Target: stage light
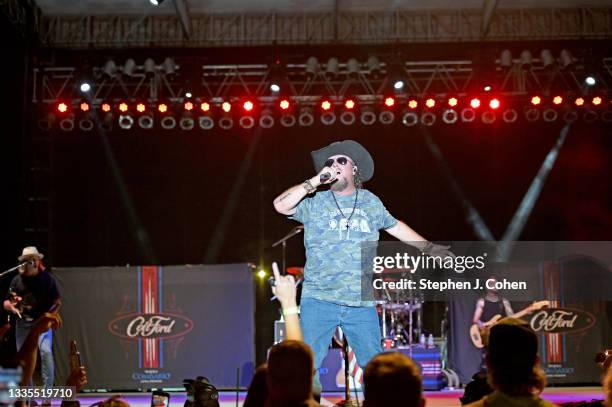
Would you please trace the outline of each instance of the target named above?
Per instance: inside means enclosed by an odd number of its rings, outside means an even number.
[[[125,63],[122,71],[123,75],[130,77],[132,77],[136,64],[134,60],[135,59],[129,58]]]
[[[260,119],[259,117],[259,126],[262,128],[268,129],[273,127],[275,123],[275,121],[271,110],[267,109],[262,112]]]
[[[214,126],[214,120],[209,116],[200,116],[198,119],[199,127],[203,130],[209,130],[213,128]]]
[[[466,123],[472,122],[475,120],[476,114],[475,110],[472,108],[466,108],[462,109],[461,114],[460,114],[462,122],[468,122]]]
[[[544,67],[547,68],[551,66],[555,63],[555,58],[553,57],[552,52],[548,49],[543,49],[540,54],[540,58]]]
[[[327,61],[326,68],[326,76],[331,78],[335,77],[338,73],[339,66],[339,62],[337,58],[333,57]]]
[[[239,124],[242,128],[246,129],[250,129],[255,126],[255,121],[253,117],[251,116],[241,116],[239,120]]]
[[[292,114],[285,114],[281,116],[280,121],[281,125],[284,127],[291,127],[295,125],[296,121],[296,117]]]
[[[361,111],[360,120],[362,124],[368,126],[374,124],[376,121],[377,117],[372,107],[368,106],[365,106]]]
[[[188,131],[192,130],[195,126],[195,120],[191,117],[190,113],[185,112],[184,114],[179,121],[179,126],[182,130],[187,131]]]
[[[368,59],[367,63],[369,72],[371,76],[377,77],[380,73],[380,63],[379,59],[375,56],[370,56]]]
[[[425,103],[425,105],[429,108],[434,108],[436,103],[434,99],[430,98],[428,98]]]
[[[91,89],[91,85],[87,82],[82,82],[80,86],[80,91],[84,93],[86,93],[90,91]]]
[[[193,103],[189,101],[184,103],[184,109],[187,111],[192,111],[194,107]]]
[[[378,118],[381,124],[388,125],[393,123],[395,118],[395,116],[393,112],[386,110],[385,110],[380,113]]]
[[[229,113],[231,110],[231,104],[228,102],[223,102],[221,108],[222,106],[222,110],[226,113]]]
[[[488,111],[486,111],[482,113],[481,117],[481,121],[486,124],[492,124],[496,119],[496,115],[494,112]]]
[[[417,124],[419,120],[418,116],[415,112],[409,111],[405,113],[404,114],[402,118],[402,123],[406,126],[410,127],[415,125]]]
[[[529,109],[524,112],[525,118],[528,122],[534,122],[538,120],[540,116],[540,111],[537,109],[532,108],[530,109]]]
[[[328,126],[334,124],[336,120],[336,114],[332,111],[325,111],[325,112],[321,114],[320,119],[321,123]]]
[[[283,99],[279,102],[279,106],[281,110],[287,110],[290,108],[290,104],[289,100],[285,99]]]
[[[243,104],[243,110],[245,110],[247,112],[251,112],[253,110],[254,106],[253,102],[249,101],[245,101]]]
[[[59,103],[56,108],[58,112],[62,113],[66,113],[68,111],[68,107],[67,104],[62,102],[63,103]]]
[[[158,6],[162,4],[165,0],[149,0],[152,5],[154,6]]]
[[[326,111],[330,110],[332,106],[330,101],[327,100],[323,100],[320,105],[323,110]]]
[[[547,122],[552,122],[556,120],[558,116],[558,114],[556,110],[552,109],[547,109],[543,111],[542,116],[543,120]]]
[[[266,271],[264,269],[260,269],[257,273],[257,276],[261,279],[263,280],[267,275]]]
[[[101,109],[102,111],[107,113],[110,112],[111,108],[110,104],[106,103],[102,103],[104,104],[101,104]]]
[[[80,105],[80,109],[82,112],[86,112],[90,110],[90,105],[88,103],[84,102],[83,101]]]
[[[350,110],[354,108],[355,106],[355,102],[351,99],[349,99],[345,101],[344,105],[346,109]]]
[[[312,109],[308,107],[303,107],[300,109],[300,113],[298,117],[298,122],[300,126],[311,126],[314,122],[314,116],[312,113]]]
[[[395,104],[395,99],[392,97],[386,97],[384,101],[384,105],[389,108],[393,107]]]
[[[276,83],[272,83],[270,86],[270,90],[273,92],[277,93],[280,92],[280,86]]]
[[[204,102],[200,104],[200,110],[203,112],[209,112],[211,108],[210,104],[206,102]]]
[[[112,78],[116,75],[117,68],[113,60],[108,60],[105,64],[102,70],[102,73],[106,75],[107,77]]]
[[[500,58],[500,66],[503,68],[509,69],[513,64],[512,54],[510,50],[506,49],[502,51]]]
[[[43,118],[38,121],[38,125],[40,129],[44,131],[48,131],[52,128],[53,124],[55,121],[55,115],[54,115],[50,113]]]
[[[415,109],[418,107],[418,101],[414,99],[410,99],[412,100],[409,100],[408,105],[409,108],[414,110]]]
[[[587,123],[593,123],[597,120],[598,116],[597,112],[596,112],[592,110],[587,110],[583,115],[583,120]]]
[[[119,126],[121,129],[128,130],[132,127],[134,123],[134,119],[129,115],[120,115],[118,121]]]
[[[505,110],[502,116],[503,121],[507,123],[512,123],[516,121],[518,117],[518,112],[514,109],[509,109]]]
[[[560,64],[562,68],[568,68],[572,66],[574,62],[574,58],[573,58],[571,53],[567,49],[563,49],[560,54]]]
[[[457,98],[453,97],[452,97],[448,99],[448,105],[451,107],[455,107],[458,103],[458,102]]]
[[[500,104],[500,100],[496,98],[492,98],[489,103],[489,107],[494,110],[499,108],[501,103]]]
[[[190,92],[186,92],[185,95],[186,98],[190,98],[192,97],[192,93]]]
[[[150,129],[152,128],[154,123],[154,119],[152,113],[146,113],[139,117],[137,121],[139,126],[143,129]]]
[[[59,127],[60,125],[61,130],[68,132],[74,130],[75,125],[74,116],[73,114],[69,114],[59,122]]]
[[[596,83],[596,79],[592,76],[587,76],[585,79],[585,81],[586,85],[590,86],[594,86]]]
[[[575,100],[575,105],[579,106],[583,106],[584,104],[584,99],[580,97],[576,99]]]
[[[147,58],[144,63],[144,69],[145,75],[149,76],[154,74],[155,72],[155,68],[156,68],[154,60],[150,58]]]
[[[533,58],[531,52],[528,50],[523,50],[521,53],[520,58],[520,62],[523,69],[527,70],[531,68]]]
[[[553,99],[553,104],[558,105],[560,105],[563,101],[563,97],[559,96],[555,96]]]
[[[316,75],[319,69],[319,63],[316,57],[309,57],[307,61],[306,62],[305,72],[307,76],[312,77]]]
[[[470,102],[470,106],[474,109],[479,108],[481,103],[480,100],[477,98],[472,98]]]
[[[162,65],[162,68],[166,75],[173,75],[175,72],[175,64],[173,60],[171,58],[167,57],[164,61]]]
[[[602,98],[597,96],[592,99],[592,104],[596,106],[597,106],[601,105],[602,101]]]
[[[78,124],[80,130],[87,132],[92,130],[94,126],[94,123],[92,119],[91,121],[91,116],[88,115],[88,116],[80,120]]]
[[[163,103],[158,105],[158,111],[161,113],[166,113],[168,110],[168,106],[165,104]]]
[[[565,113],[563,119],[565,123],[571,123],[577,120],[578,116],[578,113],[575,111],[571,110],[566,112]]]
[[[531,99],[530,103],[535,106],[539,105],[541,102],[541,98],[538,96],[533,96]]]
[[[447,124],[454,124],[458,119],[458,113],[453,109],[448,109],[443,113],[442,120]]]
[[[425,112],[421,114],[420,122],[425,126],[431,126],[435,123],[436,119],[436,117],[434,113],[430,112]]]
[[[354,78],[358,76],[360,69],[360,65],[356,58],[350,58],[347,62],[346,66],[348,74],[350,77]]]
[[[230,117],[222,117],[218,122],[220,128],[225,129],[223,130],[228,130],[232,128],[234,123],[233,124],[233,119]]]
[[[340,114],[340,122],[345,125],[351,125],[355,123],[356,119],[355,113],[352,111],[345,111]]]
[[[127,104],[122,102],[123,103],[120,103],[118,107],[119,111],[123,112],[127,112],[128,110],[128,106]]]
[[[146,111],[146,105],[142,103],[138,103],[136,106],[136,108],[137,112],[142,113]]]
[[[393,86],[396,91],[400,91],[404,86],[404,81],[402,80],[395,80]]]
[[[162,128],[167,130],[174,129],[176,126],[176,119],[172,116],[166,116],[161,119],[160,123]]]

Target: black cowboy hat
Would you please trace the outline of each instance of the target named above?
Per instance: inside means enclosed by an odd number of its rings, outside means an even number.
[[[374,162],[369,152],[360,144],[353,140],[343,140],[343,141],[331,143],[331,144],[318,150],[311,152],[315,170],[318,173],[324,166],[325,161],[330,157],[336,155],[344,155],[350,158],[358,168],[362,181],[366,182],[373,177],[374,169]]]

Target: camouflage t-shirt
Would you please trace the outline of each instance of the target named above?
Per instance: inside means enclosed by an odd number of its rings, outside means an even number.
[[[350,217],[355,203],[355,194],[344,196],[336,194],[337,206],[334,201],[331,191],[322,191],[303,199],[296,208],[296,213],[290,217],[304,224],[304,243],[306,251],[306,261],[302,294],[302,298],[311,298],[346,305],[354,306],[371,305],[361,300],[361,271],[362,265],[361,244],[365,242],[377,242],[379,238],[379,230],[396,226],[397,220],[391,216],[378,197],[369,191],[360,188],[354,214]],[[339,212],[338,205],[342,211],[343,215]]]

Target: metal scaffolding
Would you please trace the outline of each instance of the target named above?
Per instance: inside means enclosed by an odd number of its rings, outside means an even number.
[[[401,42],[520,41],[574,39],[606,39],[612,37],[612,7],[584,7],[580,8],[498,9],[477,10],[469,9],[416,11],[330,12],[281,14],[277,13],[255,14],[235,13],[179,16],[135,16],[123,15],[107,16],[50,16],[39,20],[37,30],[42,44],[51,47],[83,48],[96,47],[217,47],[286,44],[381,44]]]

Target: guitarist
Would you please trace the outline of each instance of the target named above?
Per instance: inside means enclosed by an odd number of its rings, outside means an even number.
[[[478,299],[472,322],[478,325],[481,330],[485,328],[484,324],[495,316],[499,314],[502,318],[511,316],[514,314],[510,302],[506,299],[500,296],[497,289],[493,288],[489,288],[486,292],[485,296]]]

